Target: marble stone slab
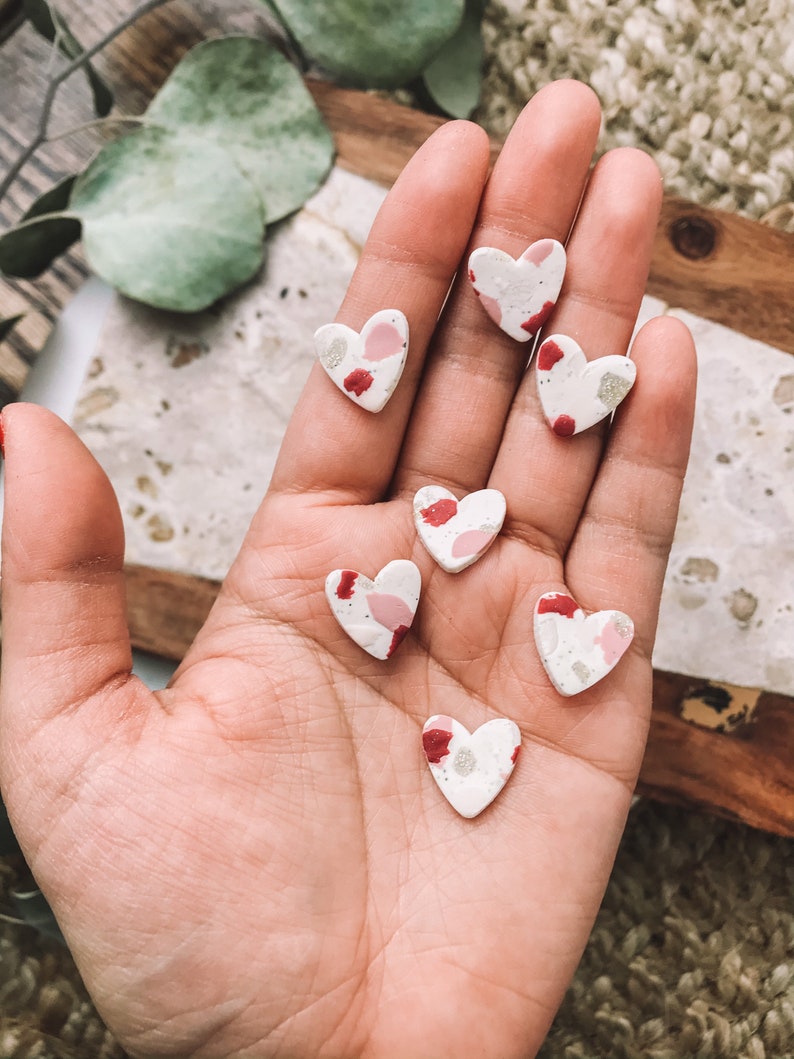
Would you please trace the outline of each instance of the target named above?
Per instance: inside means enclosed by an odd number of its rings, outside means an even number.
[[[284,426],[313,360],[312,332],[335,316],[369,228],[385,192],[375,184],[337,168],[316,196],[270,237],[267,261],[257,282],[213,310],[192,317],[154,311],[119,298],[113,304],[75,412],[75,426],[110,475],[123,506],[129,561],[221,579],[234,557],[271,474]],[[791,356],[646,297],[639,322],[669,310],[684,319],[696,335],[700,368],[696,430],[679,523],[665,586],[655,664],[660,668],[794,695],[794,492],[790,487],[794,456],[794,363]]]
[[[267,259],[260,276],[251,286],[205,313],[185,315],[154,310],[119,297],[113,303],[75,411],[74,426],[105,468],[119,495],[125,521],[128,561],[222,579],[234,558],[271,475],[282,435],[314,358],[313,333],[320,326],[334,319],[385,190],[338,167],[305,208],[269,236]]]
[[[662,601],[660,629],[654,660],[658,667],[678,672],[708,676],[730,683],[794,695],[794,357],[678,309],[671,311],[692,329],[698,352],[699,381],[692,451]]]

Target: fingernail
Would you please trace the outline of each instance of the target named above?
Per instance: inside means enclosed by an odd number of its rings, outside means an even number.
[[[4,425],[2,414],[0,412],[0,455],[5,456],[4,446],[5,442],[5,438]]]

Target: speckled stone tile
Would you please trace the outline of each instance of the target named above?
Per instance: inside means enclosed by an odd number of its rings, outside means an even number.
[[[296,216],[279,225],[269,239],[267,259],[260,277],[246,289],[205,312],[191,316],[153,310],[118,297],[113,304],[75,411],[75,427],[106,469],[118,493],[124,517],[129,561],[217,578],[225,576],[269,480],[286,423],[314,359],[313,331],[334,319],[385,190],[370,182],[336,168],[323,187]]]
[[[794,488],[794,357],[680,310],[671,313],[684,320],[693,332],[698,352],[699,383],[692,451],[662,602],[660,628],[654,659],[657,667],[794,695]]]

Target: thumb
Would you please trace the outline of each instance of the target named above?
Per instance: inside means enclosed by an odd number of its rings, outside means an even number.
[[[131,650],[127,628],[123,576],[124,536],[120,512],[112,487],[99,465],[69,427],[49,411],[31,404],[14,404],[3,409],[1,423],[4,436],[4,516],[2,540],[2,678],[0,685],[0,731],[2,735],[2,780],[5,785],[13,761],[38,732],[55,727],[48,722],[71,713],[78,706],[127,681],[131,670]],[[70,725],[69,738],[78,735]]]

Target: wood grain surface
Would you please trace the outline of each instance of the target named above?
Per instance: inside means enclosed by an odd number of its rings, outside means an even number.
[[[781,834],[794,835],[794,700],[759,692],[752,719],[726,734],[688,725],[680,716],[682,702],[701,681],[675,674],[656,672],[650,740],[641,775],[640,790],[655,797],[707,809]],[[648,290],[665,301],[794,353],[791,279],[794,269],[794,236],[756,223],[667,197],[658,228]],[[123,113],[140,113],[181,55],[202,38],[228,32],[264,32],[264,5],[234,0],[174,0],[115,39],[95,65],[111,84]],[[441,119],[398,106],[391,101],[314,82],[310,87],[334,132],[340,165],[388,186],[414,151],[441,124]],[[131,566],[128,570],[129,616],[134,645],[174,659],[180,659],[212,604],[219,585],[201,578]],[[33,284],[0,279],[0,317],[28,309],[29,315],[0,349],[0,405],[15,397],[52,321],[88,273],[79,248],[69,252]],[[49,48],[25,26],[0,51],[4,120],[0,125],[0,169],[5,169],[32,135],[45,85]],[[79,170],[110,131],[86,131],[45,145],[0,206],[2,227],[15,222],[36,196],[65,174]],[[85,11],[79,0],[61,0],[61,7],[77,37],[88,46],[136,6],[131,0],[108,0]],[[79,125],[90,117],[88,92],[79,75],[64,85],[52,124],[56,131]]]

